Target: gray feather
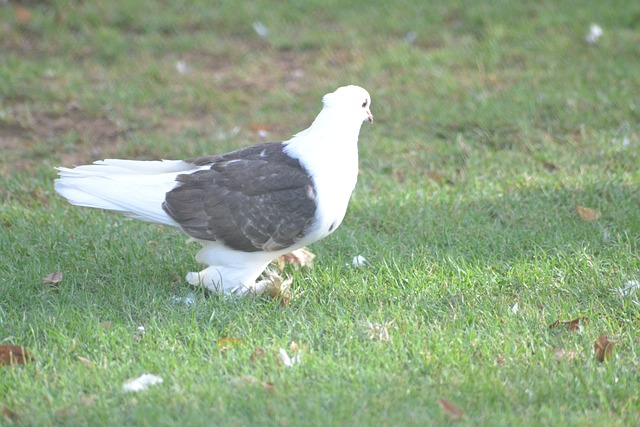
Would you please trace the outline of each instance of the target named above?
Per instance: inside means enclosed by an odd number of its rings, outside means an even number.
[[[267,143],[223,155],[191,159],[185,161],[199,166],[212,165],[209,169],[177,176],[177,186],[166,194],[163,208],[171,218],[177,222],[186,233],[197,239],[222,242],[230,248],[247,252],[281,250],[293,245],[314,222],[316,207],[316,193],[310,176],[297,160],[283,153],[283,143]]]

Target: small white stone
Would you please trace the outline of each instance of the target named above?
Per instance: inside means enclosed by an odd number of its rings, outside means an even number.
[[[269,31],[267,27],[262,23],[259,21],[257,21],[252,24],[252,26],[254,30],[261,38],[265,38],[269,35]]]
[[[189,68],[185,62],[180,60],[176,62],[176,69],[178,72],[178,73],[183,75],[187,73],[189,70]]]
[[[153,385],[159,384],[163,382],[163,380],[161,377],[151,374],[144,374],[139,377],[128,381],[124,384],[123,389],[124,392],[138,392],[143,390]]]
[[[519,310],[519,306],[517,302],[512,306],[511,311],[513,314],[517,314]]]
[[[585,41],[589,44],[595,44],[598,40],[603,34],[603,30],[602,29],[599,25],[595,24],[591,24],[588,34],[585,37]]]

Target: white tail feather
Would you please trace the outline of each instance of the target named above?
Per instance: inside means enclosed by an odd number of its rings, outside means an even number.
[[[192,165],[181,161],[142,161],[107,159],[102,161],[98,161],[91,165],[85,165],[72,168],[58,168],[60,178],[55,181],[55,190],[74,205],[110,210],[120,212],[134,218],[175,227],[179,226],[163,211],[162,206],[166,193],[172,189],[176,183],[175,178],[181,173],[198,169]]]

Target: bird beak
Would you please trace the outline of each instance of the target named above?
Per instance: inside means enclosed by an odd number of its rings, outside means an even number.
[[[375,122],[374,121],[374,118],[370,111],[368,109],[367,111],[367,120],[371,123]]]

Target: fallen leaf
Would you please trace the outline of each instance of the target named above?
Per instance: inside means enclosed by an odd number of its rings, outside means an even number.
[[[267,391],[274,391],[274,384],[270,382],[264,382],[253,376],[249,375],[233,378],[230,381],[231,384],[236,386],[241,385],[256,385],[262,388]]]
[[[18,421],[19,417],[17,413],[3,405],[1,406],[0,407],[0,414],[6,418],[9,422],[14,422]]]
[[[291,297],[290,293],[286,293],[280,297],[280,301],[279,302],[280,308],[282,308],[286,307],[289,303]]]
[[[152,374],[144,374],[139,377],[130,380],[125,383],[123,387],[123,391],[128,392],[138,392],[144,390],[149,387],[157,384],[164,383],[162,378]]]
[[[243,343],[242,339],[230,337],[224,337],[217,340],[216,345],[219,351],[224,352],[230,349]]]
[[[578,318],[568,321],[563,321],[557,320],[549,326],[549,329],[553,329],[562,326],[566,327],[570,331],[574,332],[583,330],[583,324],[589,319],[585,317],[580,317],[582,318]]]
[[[613,347],[616,343],[608,340],[607,336],[605,334],[601,334],[595,342],[594,345],[594,350],[596,354],[596,358],[599,362],[603,362],[610,358],[612,351]]]
[[[98,399],[98,396],[91,394],[93,395],[82,395],[79,400],[80,403],[85,406],[93,406],[97,403]]]
[[[254,123],[250,125],[250,130],[255,133],[267,132],[265,133],[267,133],[273,130],[273,126],[269,124],[264,124]]]
[[[112,322],[110,321],[103,321],[105,322],[101,322],[100,325],[101,328],[107,330],[105,329],[109,329],[112,325]]]
[[[581,206],[577,206],[576,209],[577,212],[579,217],[583,220],[589,222],[594,222],[598,220],[601,216],[600,212],[594,209]]]
[[[93,366],[93,361],[92,363],[89,359],[79,356],[77,358],[79,362],[88,368],[92,368]]]
[[[250,360],[253,364],[257,361],[261,360],[266,356],[267,352],[265,349],[261,348],[256,348],[253,352],[250,357]]]
[[[42,281],[43,284],[52,285],[56,285],[62,281],[62,273],[60,272],[53,272],[43,278]]]
[[[277,263],[279,270],[283,270],[286,264],[290,264],[296,269],[300,267],[305,267],[311,269],[313,268],[313,261],[316,255],[310,251],[305,247],[303,247],[281,256],[277,259]]]
[[[32,14],[30,10],[22,6],[14,6],[14,11],[16,19],[17,22],[21,24],[25,24],[31,21],[32,19]]]
[[[273,298],[282,298],[281,305],[286,298],[285,305],[288,302],[290,294],[290,286],[292,283],[293,279],[289,277],[285,279],[276,272],[269,268],[268,268],[262,273],[263,280],[266,284],[264,293]]]
[[[464,413],[460,407],[443,398],[438,398],[438,403],[443,411],[449,416],[454,419],[458,419],[463,417]]]
[[[444,174],[434,171],[429,171],[426,173],[426,177],[432,181],[438,184],[449,184],[449,185],[453,184],[453,181],[445,176]]]
[[[23,347],[14,345],[0,345],[0,364],[8,365],[15,364],[23,364],[35,361],[34,357]]]
[[[571,350],[565,351],[564,349],[560,348],[556,348],[553,355],[554,359],[559,360],[573,360],[577,358],[577,354],[575,350]]]

